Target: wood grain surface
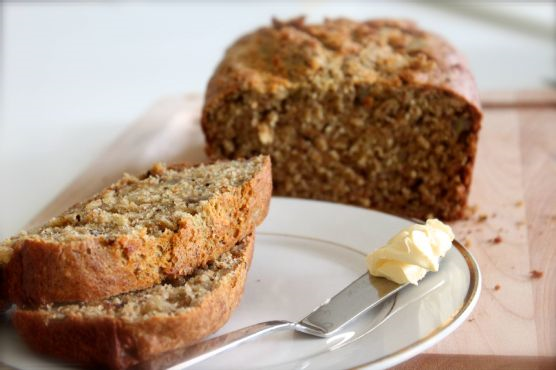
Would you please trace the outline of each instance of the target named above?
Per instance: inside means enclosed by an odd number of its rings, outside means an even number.
[[[484,94],[485,116],[481,133],[472,189],[469,204],[476,207],[467,220],[452,223],[458,239],[468,246],[479,263],[483,278],[483,289],[479,303],[469,319],[457,331],[422,355],[400,365],[399,369],[447,368],[468,369],[482,368],[495,369],[517,368],[532,369],[556,368],[556,219],[556,93],[552,91],[530,91],[526,92],[503,92]],[[140,173],[156,161],[175,162],[181,161],[198,162],[204,160],[203,139],[199,124],[201,98],[195,95],[165,98],[159,101],[146,114],[133,124],[63,192],[32,220],[31,224],[40,223],[115,180],[124,172]],[[542,277],[532,278],[531,271],[542,272]]]

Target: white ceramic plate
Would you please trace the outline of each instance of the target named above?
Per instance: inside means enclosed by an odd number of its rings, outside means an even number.
[[[384,244],[391,236],[410,223],[408,220],[360,208],[324,202],[284,198],[273,198],[269,215],[257,232],[255,253],[242,301],[229,323],[215,335],[260,322],[278,319],[296,321],[304,317],[322,302],[339,291],[366,271],[365,255]],[[317,338],[293,332],[278,332],[239,347],[195,366],[200,369],[330,369],[364,367],[371,369],[389,367],[409,359],[441,340],[456,329],[470,313],[478,300],[480,289],[480,274],[477,264],[469,252],[456,242],[441,264],[440,272],[431,273],[416,287],[409,287],[377,308],[369,312],[338,334],[330,338]],[[62,364],[38,357],[26,349],[5,318],[1,326],[0,347],[2,362],[16,368],[61,368]]]

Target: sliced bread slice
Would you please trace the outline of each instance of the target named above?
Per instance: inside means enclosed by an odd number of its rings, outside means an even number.
[[[254,235],[250,235],[206,267],[197,269],[190,277],[175,280],[170,284],[163,284],[141,291],[128,293],[107,299],[99,303],[81,304],[51,305],[38,309],[16,309],[12,318],[15,327],[26,343],[34,350],[47,355],[91,366],[106,366],[116,369],[123,369],[167,351],[192,344],[217,330],[224,325],[239,302],[253,251]]]
[[[34,231],[23,233],[0,244],[0,265],[3,265],[2,289],[8,301],[30,307],[48,303],[91,302],[126,292],[148,288],[160,283],[166,279],[187,274],[215,259],[253,231],[266,215],[272,191],[270,159],[264,155],[247,160],[226,161],[191,167],[180,165],[168,167],[156,165],[146,174],[139,178],[126,175],[119,181],[88,200],[78,204]]]

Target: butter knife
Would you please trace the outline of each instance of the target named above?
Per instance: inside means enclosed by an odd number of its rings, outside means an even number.
[[[304,318],[297,322],[279,320],[263,322],[234,331],[199,343],[185,348],[167,352],[149,361],[139,364],[134,369],[151,370],[165,369],[172,370],[183,369],[198,363],[225,351],[270,333],[282,330],[294,330],[318,337],[327,337],[336,333],[367,311],[378,305],[410,284],[399,285],[383,278],[378,278],[366,273],[338,293],[324,302]]]

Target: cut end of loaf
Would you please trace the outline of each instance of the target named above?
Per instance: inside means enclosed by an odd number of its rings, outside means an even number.
[[[221,158],[243,157],[259,153],[271,154],[273,163],[274,194],[349,203],[411,217],[425,218],[433,216],[445,219],[460,217],[466,202],[475,152],[480,115],[476,109],[460,97],[445,91],[432,89],[388,88],[353,85],[319,93],[308,88],[295,91],[283,99],[275,100],[260,94],[243,94],[240,100],[231,100],[205,113],[205,131],[211,155]]]

